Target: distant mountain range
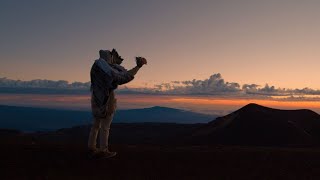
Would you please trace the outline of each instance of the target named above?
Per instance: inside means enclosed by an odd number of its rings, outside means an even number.
[[[320,146],[320,115],[310,110],[305,109],[297,110],[283,110],[270,108],[254,104],[249,104],[236,111],[223,117],[219,117],[207,123],[183,124],[171,123],[178,120],[182,123],[187,122],[206,122],[203,120],[197,121],[197,117],[207,117],[199,114],[181,110],[161,107],[157,107],[133,110],[122,110],[118,112],[118,116],[125,122],[132,122],[130,123],[113,123],[110,137],[112,143],[129,144],[150,144],[211,145],[228,145],[251,146],[301,147]],[[18,107],[0,106],[1,124],[2,130],[4,125],[18,128],[10,128],[13,129],[29,129],[43,127],[53,127],[58,128],[57,124],[67,126],[71,126],[80,122],[84,124],[89,122],[87,120],[81,121],[74,119],[75,115],[90,117],[90,113],[86,112],[24,108]],[[86,124],[70,128],[66,128],[55,131],[31,134],[41,141],[45,141],[49,140],[86,143],[91,125]],[[20,132],[13,131],[1,130],[2,134],[16,134]],[[20,122],[22,124],[12,123],[8,123],[8,119],[12,122]],[[5,122],[2,117],[7,117],[10,115]],[[17,117],[21,117],[21,119],[14,121]],[[164,118],[167,122],[159,121]],[[28,118],[22,118],[28,114]],[[37,124],[32,126],[31,122]],[[150,122],[145,122],[148,118]]]
[[[0,105],[0,129],[14,129],[24,131],[50,131],[62,128],[70,128],[74,126],[84,125],[92,123],[92,119],[91,112],[87,111],[64,110],[60,109],[51,109],[28,107],[21,107]],[[155,106],[155,107],[141,109],[121,110],[117,110],[113,123],[141,123],[145,122],[164,123],[178,123],[183,124],[202,123],[206,123],[216,118],[218,116],[201,114],[183,110],[171,108]]]
[[[223,117],[219,117],[212,121],[205,124],[187,124],[157,123],[147,123],[113,124],[111,134],[111,139],[112,143],[139,144],[149,143],[195,145],[229,145],[252,146],[296,146],[300,147],[311,146],[320,146],[320,115],[310,110],[305,109],[297,110],[284,110],[274,109],[254,104],[248,104],[240,109]],[[72,142],[81,140],[85,142],[91,126],[80,126],[69,129],[64,129],[57,131],[60,135],[60,139],[68,139]],[[147,110],[157,109],[160,111],[162,108],[156,107]]]

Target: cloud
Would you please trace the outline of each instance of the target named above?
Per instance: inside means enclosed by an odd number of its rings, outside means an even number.
[[[240,86],[238,83],[232,82],[225,82],[220,73],[216,74],[212,74],[208,79],[202,80],[198,80],[194,79],[191,81],[180,81],[182,82],[176,81],[172,81],[176,84],[181,84],[184,86],[173,86],[173,87],[167,84],[163,87],[169,87],[169,89],[166,89],[167,93],[171,93],[178,94],[180,93],[185,94],[218,94],[233,93],[241,91]]]
[[[90,88],[90,82],[83,83],[81,82],[76,82],[70,83],[67,81],[63,80],[53,81],[55,80],[37,79],[28,81],[16,80],[9,79],[5,77],[1,78],[0,79],[0,87],[19,88],[46,88],[65,89],[86,89]]]
[[[258,84],[243,84],[242,86],[236,82],[226,82],[220,73],[211,75],[209,78],[202,80],[196,80],[196,79],[184,81],[174,81],[155,84],[153,88],[135,88],[124,86],[119,86],[118,92],[124,94],[154,94],[177,95],[209,95],[223,97],[231,96],[248,98],[252,97],[259,98],[296,99],[320,99],[320,90],[310,89],[312,88],[294,89],[288,89],[276,87],[268,84],[262,86]],[[30,91],[38,93],[43,91],[45,93],[49,92],[58,93],[66,93],[71,94],[75,92],[85,93],[89,93],[91,82],[74,82],[70,83],[64,80],[60,80],[56,81],[43,79],[44,80],[38,79],[28,81],[14,80],[5,77],[0,79],[0,87],[3,92],[13,91],[15,92],[30,92],[25,90],[26,89],[39,89],[36,91]],[[9,90],[3,91],[4,88],[13,88]],[[47,89],[55,89],[55,91],[50,91]],[[40,90],[44,88],[47,90]]]
[[[275,88],[275,86],[270,86],[267,84],[265,84],[265,86],[261,88],[258,88],[262,86],[255,84],[244,84],[242,87],[243,92],[246,94],[264,95],[269,96],[277,96],[282,95],[280,96],[291,94],[292,92],[292,91],[284,89],[279,88]]]
[[[304,88],[303,89],[299,89],[291,90],[295,93],[297,94],[301,94],[316,95],[320,95],[320,90],[316,90],[309,88]]]
[[[70,83],[67,81],[63,80],[53,81],[55,80],[37,79],[28,81],[16,80],[9,79],[5,77],[1,78],[0,79],[0,93],[11,93],[16,94],[14,93],[29,94],[87,94],[89,93],[91,83],[89,82],[81,83],[83,82],[74,82]]]
[[[187,95],[209,95],[223,97],[231,96],[248,98],[252,97],[257,98],[274,98],[286,100],[291,99],[313,99],[311,100],[320,99],[320,90],[315,90],[310,88],[296,89],[288,89],[284,88],[276,87],[272,85],[266,84],[262,86],[258,84],[243,84],[242,86],[236,82],[226,82],[220,73],[211,75],[208,79],[200,80],[195,79],[186,81],[172,81],[169,83],[163,83],[157,84],[152,88],[143,89],[141,88],[133,89],[127,88],[127,92],[131,91],[131,93],[135,92],[144,93],[160,94]]]

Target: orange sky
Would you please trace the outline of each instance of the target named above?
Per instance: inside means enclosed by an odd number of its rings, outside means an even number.
[[[142,108],[156,106],[162,106],[175,108],[189,110],[202,113],[224,115],[238,109],[247,104],[254,103],[274,108],[285,109],[310,109],[320,113],[320,101],[292,101],[270,100],[257,99],[223,98],[193,96],[176,96],[154,95],[117,95],[118,103],[118,108],[123,109]],[[90,110],[90,95],[45,95],[11,94],[0,94],[0,100],[1,104],[9,105],[30,106],[68,109],[83,110]]]

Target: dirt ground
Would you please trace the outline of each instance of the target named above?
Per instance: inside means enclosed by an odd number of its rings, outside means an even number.
[[[12,137],[9,139],[2,138],[0,158],[0,179],[5,180],[11,180],[15,179],[20,180],[28,179],[32,180],[41,179],[49,180],[54,179],[103,179],[107,180],[118,179],[135,179],[139,180],[150,179],[211,179],[226,180],[235,179],[274,180],[278,179],[303,180],[320,179],[320,149],[310,148],[280,148],[258,147],[224,146],[189,146],[137,145],[115,144],[111,145],[111,150],[119,152],[116,157],[109,159],[91,159],[87,157],[85,144],[73,143],[66,143],[44,142],[32,144],[28,141],[24,141],[22,137]]]

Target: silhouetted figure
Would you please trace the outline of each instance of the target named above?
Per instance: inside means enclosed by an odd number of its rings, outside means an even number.
[[[109,151],[108,146],[109,133],[110,127],[116,108],[117,98],[116,100],[114,91],[118,86],[129,82],[133,80],[134,76],[143,65],[147,63],[146,59],[141,57],[136,57],[137,66],[128,71],[124,67],[120,66],[123,60],[116,50],[114,48],[111,52],[107,50],[100,50],[99,52],[100,58],[96,60],[92,66],[90,73],[91,79],[91,104],[93,119],[93,124],[89,136],[88,142],[89,154],[92,158],[93,156],[106,157],[112,157],[116,155],[116,152]],[[100,150],[96,146],[97,137],[100,130]]]

